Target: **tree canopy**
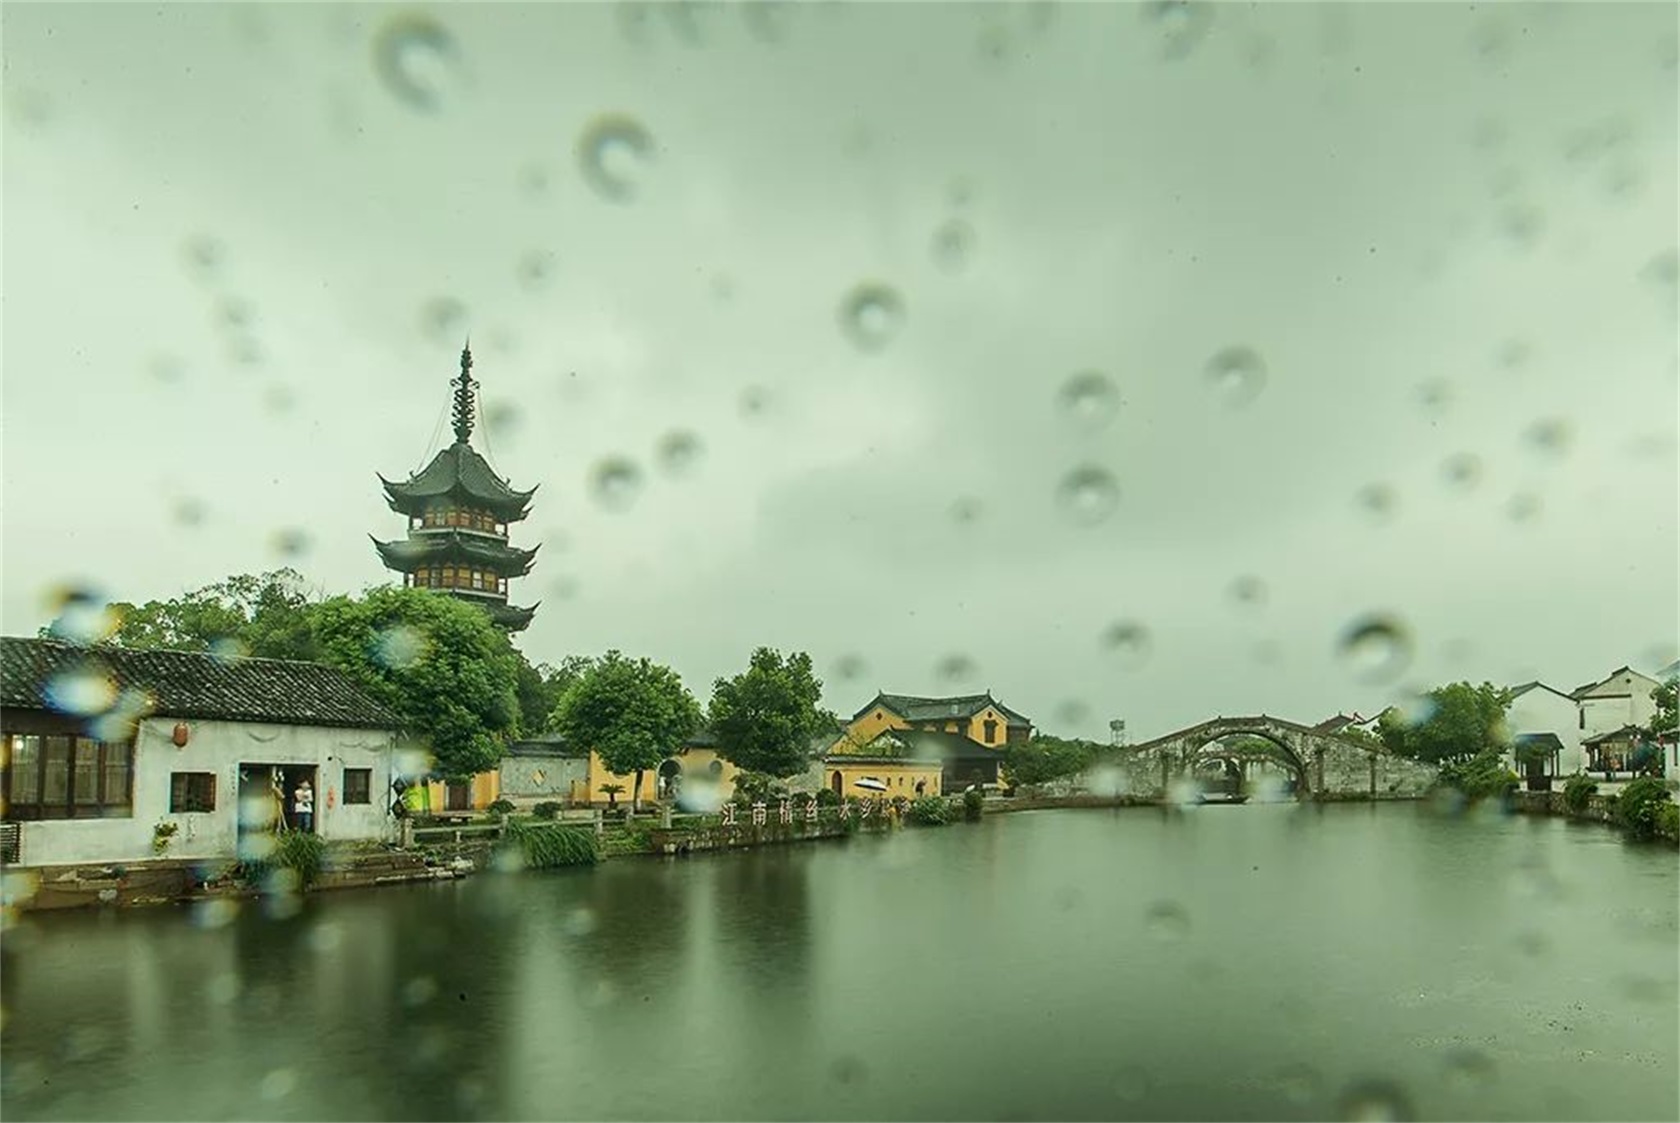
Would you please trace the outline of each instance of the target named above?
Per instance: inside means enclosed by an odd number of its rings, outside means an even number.
[[[313,602],[298,571],[287,568],[256,575],[238,575],[173,598],[142,603],[114,602],[111,606],[118,624],[107,642],[129,647],[222,652],[272,658],[311,660],[319,657],[308,617]],[[55,634],[51,625],[41,634]]]
[[[1082,772],[1094,763],[1098,754],[1109,747],[1091,741],[1076,739],[1065,739],[1042,733],[1036,733],[1026,741],[1010,743],[1004,751],[1004,768],[1012,783],[1019,785],[1040,784]]]
[[[1680,716],[1677,712],[1677,689],[1680,689],[1680,675],[1675,675],[1670,677],[1650,693],[1656,707],[1656,711],[1648,731],[1652,737],[1675,737]]]
[[[560,697],[594,662],[590,657],[568,655],[556,666],[547,663],[531,664],[521,656],[519,661],[517,691],[520,714],[520,734],[531,736],[548,730],[551,717]]]
[[[1422,699],[1422,715],[1411,721],[1395,708],[1384,712],[1379,722],[1379,733],[1384,744],[1396,755],[1432,764],[1466,761],[1488,752],[1501,753],[1509,744],[1505,715],[1512,699],[1508,690],[1486,682],[1477,687],[1465,681],[1432,688]]]
[[[549,724],[573,745],[595,750],[611,773],[636,775],[632,803],[638,807],[644,771],[656,767],[700,727],[702,716],[700,706],[673,670],[644,658],[632,660],[614,649],[595,661],[560,695]]]
[[[747,670],[730,678],[719,678],[715,683],[709,709],[710,725],[719,742],[720,754],[741,769],[785,779],[808,767],[813,739],[838,724],[833,714],[820,708],[822,683],[814,674],[810,655],[798,651],[787,656],[763,646],[753,652]]]

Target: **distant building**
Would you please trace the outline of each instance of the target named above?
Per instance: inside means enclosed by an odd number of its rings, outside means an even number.
[[[1033,728],[1031,719],[997,701],[990,693],[942,697],[910,696],[880,692],[866,705],[856,711],[825,757],[829,786],[847,787],[858,779],[878,780],[911,795],[919,782],[927,795],[958,791],[970,785],[995,786],[1001,783],[1000,768],[1005,747],[1030,740]],[[939,765],[939,790],[929,790],[927,765],[931,762]],[[881,775],[852,775],[867,759]]]
[[[513,632],[527,628],[538,606],[520,607],[508,604],[508,581],[529,573],[538,548],[522,549],[509,544],[508,526],[527,518],[534,489],[519,492],[496,474],[469,442],[474,424],[476,382],[471,377],[471,349],[462,350],[460,374],[455,380],[453,412],[454,443],[437,454],[423,470],[400,482],[380,477],[389,507],[409,519],[406,539],[373,542],[384,566],[403,575],[404,586],[436,589],[483,608],[497,625]]]
[[[1584,744],[1600,734],[1617,732],[1628,726],[1648,727],[1655,718],[1656,708],[1652,693],[1660,685],[1659,681],[1623,665],[1599,682],[1584,684],[1570,694],[1577,705],[1577,730]]]
[[[1506,713],[1506,727],[1512,741],[1512,749],[1505,754],[1505,765],[1531,781],[1565,776],[1585,771],[1588,765],[1588,756],[1582,746],[1578,702],[1569,695],[1537,680],[1510,688],[1511,703]],[[1524,761],[1518,761],[1518,747],[1527,748]]]

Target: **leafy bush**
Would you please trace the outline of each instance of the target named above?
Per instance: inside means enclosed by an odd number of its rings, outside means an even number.
[[[1647,839],[1656,837],[1659,832],[1663,807],[1669,805],[1669,794],[1661,779],[1646,777],[1630,782],[1620,793],[1613,812],[1614,820],[1636,838]]]
[[[536,804],[533,808],[533,814],[536,818],[546,820],[553,820],[557,818],[563,806],[559,802],[551,801],[544,801]]]
[[[1470,801],[1506,797],[1519,786],[1519,777],[1504,765],[1501,754],[1497,748],[1487,749],[1468,759],[1451,761],[1440,764],[1438,784],[1459,790]]]
[[[516,810],[515,803],[505,798],[499,798],[490,804],[487,809],[491,815],[510,815]]]
[[[824,787],[818,791],[816,797],[820,807],[825,808],[834,808],[839,806],[842,801],[842,797],[830,788]]]
[[[956,814],[952,804],[943,798],[933,797],[923,797],[912,802],[909,809],[908,817],[911,822],[926,826],[945,826],[955,820]]]
[[[965,817],[971,821],[979,820],[982,816],[984,808],[984,797],[980,789],[966,791],[963,797],[963,806]]]
[[[527,868],[546,868],[593,864],[600,860],[599,844],[593,831],[555,825],[526,823],[515,820],[508,823],[503,846],[517,846]]]
[[[1672,842],[1680,842],[1680,804],[1669,802],[1657,806],[1655,836]]]
[[[241,878],[248,883],[259,884],[265,882],[274,871],[284,869],[296,873],[299,888],[305,888],[317,880],[325,865],[326,842],[319,835],[311,832],[284,830],[277,835],[275,847],[266,856],[242,862],[239,871]]]
[[[1564,788],[1564,805],[1569,812],[1579,815],[1586,811],[1590,798],[1597,793],[1597,783],[1585,774],[1578,773],[1569,777]]]
[[[776,778],[764,773],[743,770],[737,772],[735,776],[732,801],[745,806],[755,802],[775,803],[778,799],[788,794],[785,785]]]

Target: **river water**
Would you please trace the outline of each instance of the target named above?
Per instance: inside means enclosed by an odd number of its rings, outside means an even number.
[[[1633,846],[1605,828],[1546,819],[1434,816],[1419,806],[1256,806],[1028,812],[940,829],[679,860],[623,860],[591,870],[480,876],[464,882],[318,896],[295,915],[182,909],[34,916],[5,936],[1,1085],[5,1118],[1162,1119],[1394,1117],[1506,1119],[1675,1118],[1679,1090],[1677,860],[1673,851]]]

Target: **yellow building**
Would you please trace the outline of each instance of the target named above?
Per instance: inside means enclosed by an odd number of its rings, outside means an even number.
[[[416,793],[405,796],[410,810],[422,813],[462,813],[482,811],[500,797],[500,771],[490,771],[477,774],[464,784],[449,783],[433,779],[410,790]]]
[[[999,785],[1003,752],[1009,744],[1026,741],[1034,728],[1030,719],[986,694],[939,697],[911,696],[881,693],[854,714],[824,760],[830,771],[855,771],[853,766],[864,759],[924,764],[931,762],[941,770],[941,790],[955,792],[975,784],[983,787]],[[892,774],[895,792],[899,773]],[[842,780],[849,788],[853,780]]]
[[[658,802],[680,790],[683,784],[699,779],[717,786],[719,795],[726,799],[733,793],[737,767],[719,754],[715,739],[708,731],[696,734],[656,768],[643,772],[641,796],[644,804]],[[575,805],[606,805],[612,802],[604,788],[609,785],[620,785],[623,791],[613,794],[619,804],[629,804],[635,791],[635,775],[610,773],[596,751],[590,750],[585,780],[572,782],[571,802]]]
[[[827,786],[838,795],[862,798],[884,797],[890,799],[900,797],[910,799],[943,795],[941,782],[943,766],[940,760],[915,760],[883,755],[879,756],[862,753],[834,753],[824,759],[824,770]],[[875,781],[886,786],[884,790],[874,787]]]

